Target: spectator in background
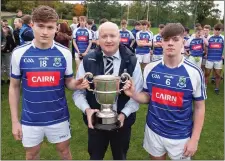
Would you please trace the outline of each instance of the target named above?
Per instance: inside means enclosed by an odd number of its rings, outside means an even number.
[[[34,39],[33,31],[31,27],[32,27],[31,17],[30,15],[26,15],[22,17],[23,24],[21,29],[20,30],[19,36],[20,40],[20,45],[22,45],[31,41]]]
[[[11,33],[13,33],[13,28],[9,25],[8,24],[8,20],[7,19],[3,19],[3,24],[2,22],[3,27],[9,27]]]
[[[59,27],[58,30],[58,32],[56,32],[56,36],[55,36],[54,40],[59,43],[68,48],[69,48],[70,39],[71,41],[72,39],[72,33],[67,24],[68,23],[62,22],[64,23],[60,23],[58,27]]]
[[[94,19],[91,19],[92,23],[91,30],[96,32],[97,31],[97,27],[94,21]]]
[[[20,18],[15,18],[14,23],[15,28],[14,29],[13,34],[15,41],[16,46],[20,45],[20,40],[19,35],[21,27],[22,29],[23,22],[22,24],[22,19]]]
[[[23,16],[22,10],[19,9],[15,12],[17,12],[16,17],[13,17],[11,23],[12,28],[15,29],[15,25],[14,22],[15,18],[22,18]]]
[[[134,24],[134,27],[131,31],[135,39],[136,39],[136,33],[140,31],[141,29],[141,23],[138,21],[137,20]],[[134,51],[135,50],[137,46],[136,40],[133,46]]]
[[[87,24],[86,25],[87,29],[91,32],[92,36],[92,45],[89,51],[87,52],[89,53],[93,52],[93,51],[96,47],[96,32],[91,29],[93,25],[93,22],[90,18],[88,21],[87,19]]]
[[[77,17],[73,17],[73,22],[70,26],[70,28],[72,32],[73,34],[73,32],[78,26],[78,18]],[[72,58],[75,59],[75,49],[73,43],[72,44]]]
[[[14,41],[13,36],[11,32],[9,27],[3,27],[3,29],[2,30],[5,37],[5,44],[1,49],[1,58],[2,62],[1,69],[2,81],[1,81],[3,84],[4,80],[4,75],[7,74],[7,83],[9,84],[10,80],[9,82],[10,74],[10,69],[11,53],[12,51],[15,47],[16,46]]]

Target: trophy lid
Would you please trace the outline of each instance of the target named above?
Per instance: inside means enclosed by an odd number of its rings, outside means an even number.
[[[108,81],[115,80],[120,80],[120,77],[119,76],[109,75],[97,75],[99,76],[95,76],[94,79],[95,80],[104,80]]]

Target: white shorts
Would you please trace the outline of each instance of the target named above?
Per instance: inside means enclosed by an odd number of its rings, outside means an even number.
[[[154,55],[153,53],[152,60],[153,61],[155,61],[160,59],[164,56],[162,55]]]
[[[137,60],[138,58],[139,63],[150,63],[150,54],[148,53],[149,54],[139,55],[141,54],[136,54]]]
[[[190,55],[188,59],[189,61],[196,65],[200,68],[201,68],[202,61],[202,57],[195,57]]]
[[[75,54],[75,60],[80,60],[79,55],[76,51]]]
[[[182,159],[188,160],[192,159],[189,157],[185,157],[183,156],[184,148],[185,145],[190,138],[182,139],[169,139],[161,136],[157,134],[150,129],[146,123],[145,129],[144,140],[143,146],[146,151],[150,154],[155,157],[159,157],[165,155],[163,154],[168,153],[169,158],[173,160],[180,160]]]
[[[39,144],[43,141],[45,135],[50,143],[59,143],[67,140],[71,138],[70,127],[69,121],[68,120],[66,121],[52,125],[46,126],[32,126],[22,125],[22,132],[23,134],[22,143],[24,147],[33,147]]]
[[[212,68],[217,69],[222,69],[223,65],[223,61],[222,60],[218,61],[212,61],[206,60],[205,68],[210,69],[214,69]]]

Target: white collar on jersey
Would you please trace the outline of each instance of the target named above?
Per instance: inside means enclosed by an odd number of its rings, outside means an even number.
[[[183,63],[185,58],[182,54],[182,59],[180,63],[179,63],[177,67],[179,68]],[[164,57],[162,57],[162,65],[165,65],[164,61]]]
[[[118,59],[121,59],[120,53],[119,52],[119,48],[114,55],[111,55]],[[103,57],[106,56],[107,58],[107,56],[102,50],[103,56]]]
[[[32,40],[31,44],[35,49],[36,47],[34,43],[34,40]],[[55,45],[55,41],[53,39],[53,42],[51,48],[52,49],[53,49]]]

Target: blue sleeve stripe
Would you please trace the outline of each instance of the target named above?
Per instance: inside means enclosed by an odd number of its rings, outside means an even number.
[[[21,79],[21,75],[15,75],[11,73],[11,77],[17,79]]]
[[[66,75],[63,77],[68,78],[73,77],[73,73],[69,75]]]
[[[148,89],[143,88],[143,92],[148,92]]]

